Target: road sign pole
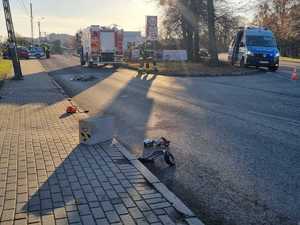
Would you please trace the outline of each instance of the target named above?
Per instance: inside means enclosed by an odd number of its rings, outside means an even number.
[[[17,80],[21,80],[23,76],[22,73],[19,59],[17,54],[17,50],[16,39],[13,24],[10,7],[9,0],[1,0],[3,1],[3,5],[5,17],[6,25],[8,34],[9,50],[10,55],[13,63],[14,73],[14,77],[13,79]]]

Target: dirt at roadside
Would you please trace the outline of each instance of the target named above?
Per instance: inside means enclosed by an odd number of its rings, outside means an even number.
[[[233,66],[227,63],[222,62],[217,66],[211,66],[206,63],[201,63],[181,62],[161,62],[157,64],[157,68],[159,72],[159,74],[163,75],[172,76],[215,76],[238,75],[247,75],[257,73],[257,68],[242,68],[235,66]],[[140,65],[136,62],[130,62],[126,65],[132,69],[138,69]],[[152,70],[153,66],[151,64],[149,70]]]

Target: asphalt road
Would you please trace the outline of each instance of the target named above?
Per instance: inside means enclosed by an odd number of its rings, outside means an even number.
[[[300,81],[290,81],[291,69],[287,66],[275,73],[268,72],[250,76],[234,77],[188,78],[177,78],[157,76],[138,77],[135,71],[120,69],[116,71],[108,68],[100,69],[79,68],[77,58],[69,56],[53,56],[50,60],[40,60],[44,66],[50,73],[66,90],[82,108],[90,110],[90,114],[108,114],[116,116],[116,136],[137,155],[149,154],[150,150],[143,150],[143,139],[164,136],[172,141],[171,152],[175,155],[177,166],[169,169],[161,160],[150,168],[161,180],[192,208],[207,225],[297,225],[300,220]],[[73,76],[81,74],[95,76],[97,80],[86,82],[72,81]]]

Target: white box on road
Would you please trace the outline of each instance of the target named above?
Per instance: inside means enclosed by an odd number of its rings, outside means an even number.
[[[83,119],[79,121],[79,129],[80,143],[90,145],[92,145],[111,140],[113,139],[114,129],[114,120],[112,116],[104,116],[100,117],[94,117],[86,119]]]

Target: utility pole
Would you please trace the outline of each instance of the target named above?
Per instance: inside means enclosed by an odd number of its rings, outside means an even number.
[[[41,25],[40,21],[38,21],[38,25],[39,35],[39,44],[41,44],[41,30],[40,25]]]
[[[13,23],[11,13],[10,7],[9,0],[2,0],[3,4],[5,18],[8,35],[9,49],[10,54],[12,59],[14,71],[14,77],[13,79],[17,80],[21,80],[23,76],[22,73],[19,59],[17,53],[17,49],[16,40]]]
[[[40,19],[39,17],[37,24],[38,24],[39,38],[39,43],[40,45],[42,40],[41,25],[41,20],[42,22],[45,18],[46,17],[41,17]]]
[[[33,23],[33,16],[32,7],[32,3],[30,0],[30,12],[31,26],[31,36],[32,46],[34,43],[34,38]]]

